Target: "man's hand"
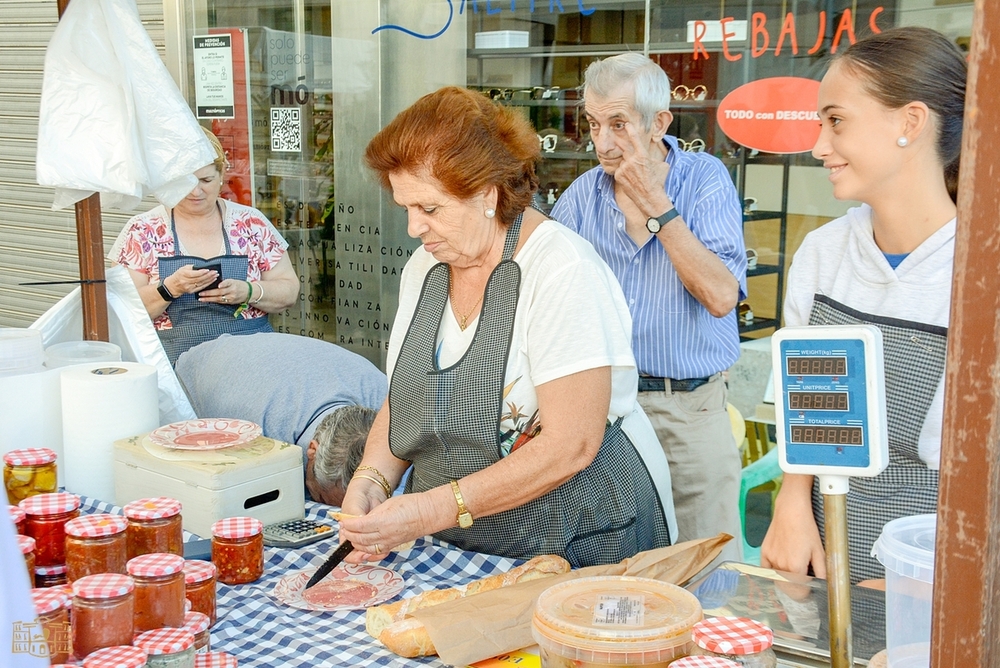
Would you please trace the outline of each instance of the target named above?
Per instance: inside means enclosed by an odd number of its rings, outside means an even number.
[[[621,163],[615,171],[614,178],[616,187],[638,207],[647,218],[659,216],[668,211],[674,206],[665,191],[665,183],[670,167],[659,152],[651,150],[650,144],[644,142],[633,123],[625,123],[627,140],[619,145],[623,155]]]
[[[788,474],[785,478],[775,504],[773,519],[761,547],[761,566],[805,575],[811,563],[815,577],[826,578],[826,559],[818,528],[812,512],[811,501],[812,476],[795,476]]]

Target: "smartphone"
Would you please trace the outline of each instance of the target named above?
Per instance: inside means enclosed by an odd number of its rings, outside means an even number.
[[[274,547],[298,548],[336,535],[332,526],[310,519],[297,519],[268,525],[263,528],[264,545]]]
[[[222,276],[222,270],[221,263],[212,263],[210,264],[206,264],[199,266],[193,266],[193,269],[199,270],[204,269],[213,270],[218,273],[214,282],[195,295],[200,297],[203,291],[217,288],[223,279]]]

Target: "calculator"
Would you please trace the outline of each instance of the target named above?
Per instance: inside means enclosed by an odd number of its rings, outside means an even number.
[[[336,535],[332,526],[310,519],[296,519],[264,526],[263,530],[264,544],[273,547],[298,548],[320,540],[330,538]]]

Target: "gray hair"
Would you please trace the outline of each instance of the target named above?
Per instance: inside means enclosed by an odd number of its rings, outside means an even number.
[[[584,96],[589,90],[601,97],[609,97],[631,83],[633,92],[633,107],[642,119],[645,131],[649,130],[657,113],[669,109],[671,90],[669,79],[664,71],[655,63],[647,57],[634,51],[621,54],[593,62],[586,69],[584,77]]]
[[[365,444],[376,414],[375,410],[361,406],[354,405],[337,408],[324,417],[314,434],[313,439],[317,441],[316,453],[314,457],[314,475],[318,484],[325,488],[335,486],[346,489],[364,454]]]

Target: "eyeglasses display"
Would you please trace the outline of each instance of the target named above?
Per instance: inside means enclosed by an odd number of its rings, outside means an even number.
[[[692,100],[697,101],[701,101],[706,99],[708,91],[706,86],[700,84],[693,87],[689,87],[682,84],[674,87],[671,92],[672,99],[678,101]]]

